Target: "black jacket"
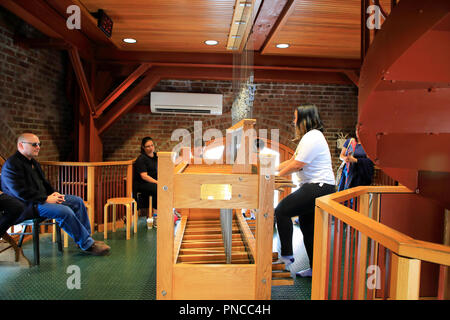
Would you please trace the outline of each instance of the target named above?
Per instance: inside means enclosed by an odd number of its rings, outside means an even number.
[[[0,237],[12,226],[17,224],[25,220],[31,219],[37,217],[38,214],[33,205],[26,206],[25,203],[18,199],[3,193],[4,194],[0,194]]]
[[[24,202],[27,206],[45,202],[48,195],[52,194],[54,190],[50,184],[46,179],[39,163],[33,159],[29,160],[18,151],[9,158],[8,158],[2,167],[1,176],[1,188],[4,193],[19,199]],[[36,167],[37,173],[41,178],[46,191],[46,195],[39,191],[38,182],[33,177],[32,166]]]

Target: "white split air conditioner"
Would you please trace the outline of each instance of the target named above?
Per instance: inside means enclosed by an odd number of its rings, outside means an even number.
[[[215,115],[222,115],[223,95],[221,94],[185,93],[173,92],[151,92],[150,101],[152,113],[161,113],[184,114]]]

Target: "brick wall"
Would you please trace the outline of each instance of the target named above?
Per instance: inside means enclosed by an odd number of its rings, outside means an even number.
[[[41,50],[25,49],[14,44],[13,37],[15,33],[35,38],[44,37],[37,31],[4,9],[0,7],[0,155],[6,158],[16,151],[16,138],[23,132],[31,132],[37,134],[43,144],[39,158],[41,160],[67,160],[73,147],[73,138],[71,134],[73,126],[73,110],[66,101],[64,92],[65,76],[65,60],[61,51],[51,50]]]
[[[340,151],[336,147],[337,132],[353,133],[357,118],[357,88],[351,85],[332,85],[281,83],[256,83],[256,91],[252,117],[257,119],[257,129],[268,129],[268,134],[270,139],[270,129],[279,129],[281,143],[293,149],[297,148],[296,144],[290,140],[293,138],[293,128],[292,124],[294,107],[304,103],[313,103],[317,105],[325,127],[325,135],[329,143],[335,169],[339,162],[338,158]],[[154,138],[158,151],[170,151],[180,141],[170,141],[172,133],[176,128],[186,128],[192,133],[195,119],[202,121],[203,134],[208,128],[220,129],[225,136],[225,129],[231,126],[232,85],[232,81],[200,81],[178,80],[163,80],[152,91],[219,93],[224,94],[224,106],[222,116],[159,115],[150,113],[149,95],[139,104],[147,106],[147,112],[130,112],[113,125],[103,136],[105,161],[130,159],[138,155],[140,142],[143,137],[148,135]]]

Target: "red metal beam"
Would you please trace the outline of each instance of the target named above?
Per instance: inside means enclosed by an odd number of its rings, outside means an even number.
[[[143,74],[149,69],[151,65],[147,63],[143,63],[132,73],[106,98],[105,98],[103,102],[98,105],[95,113],[94,118],[98,118],[111,103],[112,103],[131,85]]]

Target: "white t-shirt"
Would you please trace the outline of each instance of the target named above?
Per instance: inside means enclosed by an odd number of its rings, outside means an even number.
[[[307,183],[324,183],[334,185],[335,183],[335,179],[332,167],[331,156],[328,144],[322,132],[316,129],[313,129],[306,133],[301,139],[294,154],[295,160],[306,163],[306,165],[297,173],[300,181],[300,185]]]

